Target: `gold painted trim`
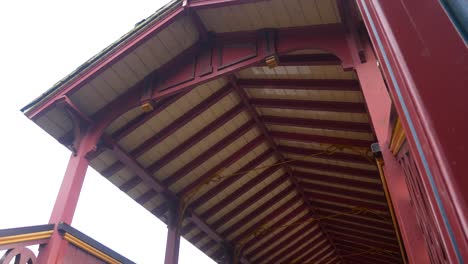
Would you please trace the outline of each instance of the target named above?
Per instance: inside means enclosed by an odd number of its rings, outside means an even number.
[[[393,155],[397,154],[401,148],[401,147],[406,139],[406,136],[403,127],[399,118],[397,118],[392,133],[392,137],[390,143],[390,149]]]
[[[28,241],[41,239],[50,238],[53,232],[53,230],[49,230],[49,231],[36,232],[32,233],[17,235],[10,236],[0,237],[0,245],[10,244],[24,242]]]
[[[95,256],[98,258],[103,260],[108,263],[113,264],[120,264],[122,263],[118,261],[108,255],[97,249],[84,242],[79,239],[68,233],[64,233],[64,239],[74,245]]]
[[[407,257],[403,242],[401,236],[400,230],[395,214],[393,204],[391,198],[389,194],[387,183],[384,174],[383,168],[384,162],[382,158],[377,158],[376,161],[383,187],[387,203],[390,213],[393,224],[397,238],[398,243],[404,264],[408,263],[407,262]]]

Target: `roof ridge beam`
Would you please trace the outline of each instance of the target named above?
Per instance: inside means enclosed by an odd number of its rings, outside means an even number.
[[[261,120],[260,116],[252,104],[252,99],[249,98],[249,96],[244,89],[238,85],[237,80],[235,76],[232,75],[228,77],[231,84],[232,84],[234,89],[247,109],[247,110],[255,121],[258,127],[261,132],[265,136],[270,147],[274,150],[277,157],[280,162],[284,162],[286,160],[278,149],[277,145],[272,137],[271,132],[269,132],[266,126]],[[303,189],[298,183],[297,179],[295,178],[291,169],[288,164],[283,164],[283,168],[285,169],[289,176],[290,182],[294,185],[297,192],[301,197],[304,202],[310,210],[311,215],[315,214],[314,210],[307,199]],[[325,235],[331,246],[334,247],[333,242],[328,236],[325,230],[319,226],[320,228]]]

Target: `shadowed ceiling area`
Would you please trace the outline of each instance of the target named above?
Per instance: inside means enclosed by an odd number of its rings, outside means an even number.
[[[107,126],[98,149],[89,157],[91,166],[157,217],[166,222],[173,211],[180,213],[181,235],[212,258],[220,262],[230,254],[237,255],[240,263],[403,263],[389,208],[377,166],[369,146],[376,141],[359,82],[353,71],[346,68],[344,58],[322,47],[299,48],[246,64],[264,51],[259,36],[276,29],[272,39],[278,51],[285,47],[279,39],[292,38],[301,31],[319,38],[336,28],[345,28],[343,2],[328,0],[274,0],[269,1],[243,1],[239,4],[201,6],[202,1],[192,1],[193,9],[179,14],[165,23],[162,29],[147,37],[102,70],[93,74],[66,95],[72,106],[92,122],[130,92],[138,88],[144,107],[134,107],[121,115]],[[54,105],[35,118],[35,122],[63,144],[70,145],[73,140],[73,121],[63,107]],[[165,94],[155,100],[144,100],[149,87],[155,83],[162,89],[151,90],[155,94]],[[158,16],[169,16],[180,6],[176,0],[170,10]],[[133,34],[147,30],[153,22],[149,22]],[[204,66],[206,61],[215,61],[217,65]],[[152,18],[147,20],[162,24],[161,19]],[[164,92],[184,86],[175,92]]]

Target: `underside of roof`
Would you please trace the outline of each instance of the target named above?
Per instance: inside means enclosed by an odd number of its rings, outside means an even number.
[[[227,245],[232,246],[244,263],[402,263],[401,254],[379,172],[369,148],[375,139],[358,79],[353,71],[343,71],[343,61],[328,50],[309,48],[277,55],[275,66],[257,63],[181,91],[151,103],[150,111],[136,107],[117,118],[106,128],[102,146],[90,159],[91,166],[157,217],[166,222],[173,203],[148,181],[148,177],[165,187],[176,199],[185,203],[187,215],[182,222],[181,235],[216,261],[223,259]],[[89,65],[107,64],[102,70],[93,72],[86,66],[28,107],[26,114],[38,108],[54,94],[64,93],[71,104],[90,120],[137,84],[160,72],[183,75],[185,68],[174,67],[173,61],[187,56],[194,47],[205,45],[215,35],[225,38],[246,32],[259,32],[266,29],[283,29],[343,25],[343,3],[339,0],[273,0],[265,1],[225,1],[233,4],[222,4],[200,5],[205,1],[188,1],[193,7],[169,20],[172,11],[184,3],[176,1],[158,15],[150,18],[123,40],[93,59]],[[31,119],[65,146],[73,140],[73,121],[68,112],[57,104],[45,108]],[[161,23],[161,29],[146,37],[130,50],[117,56],[111,53],[121,45],[134,41],[138,35],[154,23]],[[64,92],[74,84],[75,89]]]

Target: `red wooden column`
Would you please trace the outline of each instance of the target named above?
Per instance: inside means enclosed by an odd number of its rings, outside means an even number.
[[[392,102],[388,92],[370,44],[371,43],[364,43],[364,50],[367,61],[365,63],[355,62],[355,69],[359,79],[371,119],[382,153],[385,164],[383,168],[388,188],[393,204],[395,213],[402,237],[410,263],[429,263],[429,256],[424,241],[423,235],[417,221],[416,215],[411,205],[409,190],[405,180],[404,174],[396,159],[390,152],[388,145],[390,140],[389,135],[390,125],[390,114]]]
[[[56,225],[54,232],[49,242],[42,248],[40,250],[38,257],[38,264],[62,263],[62,259],[67,243],[57,231],[57,224],[60,222],[71,224],[77,204],[88,166],[88,161],[85,156],[90,148],[90,141],[88,136],[84,136],[80,142],[77,151],[71,155],[54,207],[50,218],[49,223]]]
[[[450,17],[450,9],[445,10],[443,4],[448,5],[457,1],[427,0],[423,1],[401,0],[391,1],[357,0],[358,5],[383,69],[399,116],[406,134],[410,151],[417,166],[423,190],[423,198],[435,220],[435,224],[447,254],[447,259],[452,263],[465,263],[468,259],[468,194],[465,189],[468,184],[466,156],[468,147],[468,123],[466,119],[468,112],[466,106],[468,75],[468,50],[462,36],[452,21],[456,17]]]
[[[177,210],[173,208],[169,211],[168,228],[166,247],[165,258],[165,264],[177,264],[178,262],[180,242],[180,237],[179,216]]]

